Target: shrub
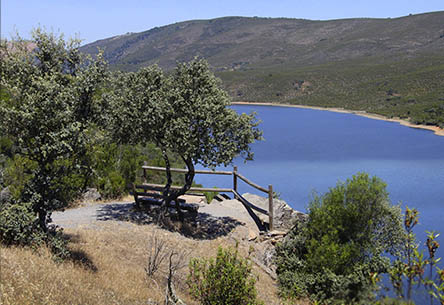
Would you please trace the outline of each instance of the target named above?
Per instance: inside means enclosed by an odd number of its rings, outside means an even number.
[[[105,177],[99,179],[98,184],[98,188],[101,195],[105,198],[109,199],[113,198],[117,198],[123,195],[126,190],[125,186],[125,182],[123,178],[118,171],[112,171]]]
[[[375,177],[371,178],[366,174],[359,174],[343,183],[339,183],[322,197],[315,197],[309,206],[309,219],[304,223],[299,223],[292,229],[284,242],[278,246],[275,257],[279,282],[282,294],[288,297],[309,297],[322,303],[344,302],[350,304],[373,298],[373,291],[376,287],[374,278],[377,274],[386,272],[390,262],[388,258],[383,256],[386,253],[394,254],[398,251],[404,236],[400,208],[390,205],[385,183]]]
[[[38,224],[36,220],[35,213],[33,213],[30,204],[13,204],[7,203],[2,205],[0,211],[0,242],[6,245],[31,245],[40,239],[38,232]]]
[[[263,304],[256,299],[256,294],[255,284],[256,280],[251,273],[251,264],[248,258],[247,259],[239,258],[237,249],[224,249],[219,247],[216,259],[192,259],[190,263],[190,273],[187,281],[191,295],[203,304],[214,305],[232,305]]]
[[[103,198],[111,199],[120,197],[127,193],[131,188],[131,183],[139,183],[141,179],[141,167],[146,161],[148,165],[165,167],[165,163],[159,151],[153,144],[141,145],[119,145],[115,143],[102,143],[101,145],[97,145],[93,148],[89,157],[89,162],[93,173],[90,185],[98,189]],[[151,183],[162,183],[167,182],[162,172],[147,171],[147,180]],[[171,155],[172,166],[177,167],[183,167],[179,160],[179,156]],[[173,175],[173,183],[180,183],[183,179],[183,175]]]
[[[419,244],[413,231],[413,229],[419,221],[419,212],[415,209],[410,209],[406,207],[404,222],[404,226],[406,233],[406,238],[403,249],[393,262],[389,271],[391,281],[395,292],[398,298],[410,304],[412,301],[413,286],[424,286],[429,295],[430,304],[433,305],[435,298],[440,304],[444,304],[444,270],[441,270],[437,265],[441,258],[436,257],[436,253],[440,245],[437,240],[440,234],[433,231],[431,232],[427,231],[427,240],[426,242],[428,257],[426,258],[422,250],[419,249]]]
[[[206,191],[202,193],[204,194],[204,195],[208,204],[210,204],[213,200],[219,193],[217,192],[208,192]]]
[[[70,252],[67,247],[67,242],[63,237],[62,232],[54,226],[49,226],[46,232],[42,231],[39,225],[36,213],[32,211],[32,205],[28,203],[19,203],[9,202],[0,205],[0,243],[7,245],[15,245],[37,247],[46,244],[53,254],[56,260],[62,260],[70,256]]]

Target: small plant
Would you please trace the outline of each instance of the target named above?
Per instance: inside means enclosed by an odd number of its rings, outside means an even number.
[[[203,192],[204,195],[208,204],[210,204],[213,200],[219,193],[217,192]]]
[[[238,257],[237,245],[235,249],[224,249],[219,247],[216,259],[212,258],[208,259],[192,259],[189,266],[190,272],[187,282],[192,296],[198,300],[201,304],[216,305],[244,305],[263,304],[257,298],[257,293],[255,287],[256,280],[251,273],[251,264],[248,257],[245,259]]]
[[[432,231],[432,232],[427,231],[427,239],[426,244],[429,256],[427,260],[429,267],[428,277],[424,278],[423,281],[424,285],[429,293],[430,300],[430,304],[433,305],[433,299],[435,298],[439,299],[438,294],[439,296],[439,287],[435,283],[434,279],[433,272],[437,263],[442,259],[440,258],[435,258],[435,254],[440,245],[436,240],[440,235]]]
[[[273,199],[281,199],[281,193],[279,192],[273,192]]]
[[[156,272],[159,268],[162,263],[168,255],[168,249],[166,246],[166,242],[154,233],[151,236],[149,245],[148,246],[148,257],[147,266],[145,270],[148,277],[152,277]]]
[[[410,304],[412,296],[412,288],[414,284],[423,285],[428,292],[430,297],[430,304],[433,305],[434,298],[438,300],[440,304],[444,304],[444,272],[435,265],[441,260],[434,255],[439,247],[437,239],[440,235],[432,231],[427,233],[427,239],[426,243],[428,254],[428,258],[424,259],[423,251],[419,251],[419,245],[413,232],[413,228],[418,222],[418,211],[407,207],[405,214],[404,225],[406,233],[405,245],[402,254],[393,262],[389,272],[392,284],[399,299],[406,299]],[[428,276],[424,275],[428,268]],[[433,274],[436,269],[436,275]],[[406,282],[406,287],[403,286]]]

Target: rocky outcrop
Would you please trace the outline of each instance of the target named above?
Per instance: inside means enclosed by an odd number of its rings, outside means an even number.
[[[9,189],[9,187],[7,187],[2,190],[1,189],[0,196],[0,203],[4,203],[8,202],[11,198],[12,197],[11,193]]]
[[[274,225],[274,230],[280,230],[287,231],[292,228],[295,222],[299,220],[303,220],[307,218],[307,214],[297,211],[292,208],[283,200],[277,199],[273,199]],[[247,201],[253,204],[266,210],[268,210],[268,198],[262,197],[254,194],[246,193],[242,195]]]
[[[101,196],[97,189],[93,188],[87,188],[87,189],[83,195],[82,196],[82,200],[86,202],[90,202],[97,201],[101,199]]]

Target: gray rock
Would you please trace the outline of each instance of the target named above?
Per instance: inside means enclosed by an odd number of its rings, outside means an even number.
[[[87,188],[87,189],[83,195],[82,196],[82,200],[88,202],[97,201],[101,199],[101,196],[97,189],[93,188]]]
[[[285,201],[279,199],[273,198],[274,224],[274,229],[287,231],[293,227],[295,222],[299,220],[304,220],[308,217],[307,214],[297,211],[290,207]],[[241,195],[248,201],[253,204],[266,210],[268,210],[268,198],[262,197],[254,194],[246,193]]]
[[[9,187],[7,187],[2,190],[1,189],[0,196],[0,203],[4,203],[8,202],[11,198],[12,197],[11,193],[9,189]]]

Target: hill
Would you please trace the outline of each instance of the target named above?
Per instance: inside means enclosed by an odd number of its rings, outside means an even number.
[[[105,57],[114,69],[130,71],[155,63],[166,69],[174,68],[176,61],[186,61],[198,56],[206,58],[222,80],[225,87],[234,99],[240,101],[257,101],[299,104],[362,110],[391,117],[411,118],[413,123],[421,123],[444,126],[444,12],[435,12],[398,18],[376,19],[365,18],[317,21],[299,19],[228,17],[209,20],[193,20],[156,28],[140,33],[130,33],[97,41],[82,47],[82,51],[93,54],[100,48],[105,50]]]

